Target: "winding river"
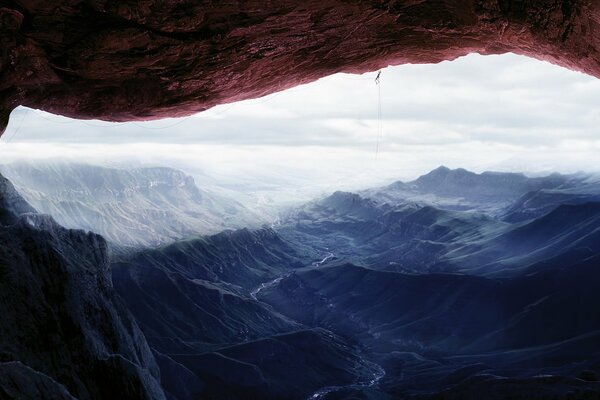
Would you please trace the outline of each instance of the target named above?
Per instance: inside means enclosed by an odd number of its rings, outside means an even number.
[[[312,264],[314,267],[318,267],[322,265],[331,259],[335,258],[335,254],[331,252],[330,252],[320,261],[315,262]]]
[[[358,390],[373,387],[378,384],[381,379],[386,375],[385,370],[379,365],[361,357],[361,362],[366,365],[372,368],[373,374],[370,380],[346,385],[327,386],[320,389],[308,397],[308,400],[313,400],[322,399],[329,394],[335,392],[345,389],[356,389]],[[285,278],[290,276],[292,272],[290,272],[272,280],[261,284],[250,293],[251,298],[258,302],[257,296],[262,290],[276,286]],[[313,267],[319,267],[328,261],[335,258],[335,254],[329,251],[321,261],[317,261],[312,264]]]
[[[260,292],[261,291],[267,288],[273,287],[277,285],[282,280],[290,275],[290,273],[281,276],[277,278],[267,282],[261,284],[250,293],[251,298],[254,300],[258,301],[257,296]]]
[[[347,385],[331,386],[327,386],[320,389],[308,397],[307,400],[312,400],[321,399],[325,398],[328,394],[339,391],[345,389],[356,389],[358,390],[373,387],[378,384],[381,379],[386,375],[385,370],[379,365],[367,360],[362,357],[362,362],[368,365],[373,368],[373,375],[371,379],[367,381]]]

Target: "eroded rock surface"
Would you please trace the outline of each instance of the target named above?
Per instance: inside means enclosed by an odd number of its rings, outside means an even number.
[[[0,175],[0,285],[0,399],[14,399],[32,398],[47,399],[103,399],[116,398],[139,399],[165,399],[159,383],[160,378],[157,364],[144,337],[133,318],[113,289],[106,243],[100,235],[62,228],[49,216],[37,214],[20,198],[10,183]]]
[[[600,2],[589,0],[509,0],[407,1],[323,0],[265,2],[256,0],[234,1],[162,1],[62,0],[49,2],[37,0],[2,0],[0,4],[0,124],[5,126],[11,109],[23,105],[77,118],[97,118],[116,121],[139,120],[188,115],[222,103],[261,96],[341,71],[357,73],[404,63],[433,63],[475,52],[490,54],[513,52],[541,59],[600,77]]]

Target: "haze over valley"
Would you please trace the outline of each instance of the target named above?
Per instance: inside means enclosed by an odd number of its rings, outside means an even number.
[[[600,178],[592,174],[529,176],[516,173],[485,172],[480,174],[441,166],[413,180],[350,192],[335,191],[300,205],[280,204],[277,217],[270,220],[237,200],[200,188],[189,175],[168,167],[121,169],[82,164],[22,163],[2,165],[2,172],[16,184],[3,181],[4,236],[35,235],[66,265],[86,257],[112,274],[112,283],[127,311],[109,322],[120,330],[118,318],[134,319],[144,340],[146,361],[133,361],[154,374],[154,383],[139,377],[146,392],[162,390],[167,398],[180,400],[200,398],[396,398],[459,398],[497,386],[524,398],[544,398],[570,393],[591,393],[599,390],[597,378],[600,322],[593,307],[586,306],[598,302],[596,266],[600,259]],[[103,299],[103,288],[92,287],[85,293],[97,307],[115,307]],[[84,336],[94,335],[84,315],[76,322]],[[81,240],[94,242],[93,256],[77,249]],[[56,377],[54,367],[43,366],[45,373]],[[40,276],[39,285],[58,285]],[[61,380],[73,394],[78,386]],[[119,341],[132,334],[121,332]],[[100,232],[105,239],[85,231]],[[4,265],[13,265],[4,254]],[[9,357],[26,357],[22,352]]]

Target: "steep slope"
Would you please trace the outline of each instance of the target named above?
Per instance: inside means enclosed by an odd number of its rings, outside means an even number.
[[[128,264],[143,267],[153,267],[178,273],[190,279],[197,279],[226,284],[227,288],[247,293],[258,284],[278,276],[282,273],[307,264],[309,259],[303,254],[296,252],[291,243],[283,239],[273,229],[263,228],[256,230],[243,229],[234,231],[227,230],[215,235],[191,238],[153,249],[144,249],[122,258],[120,264]]]
[[[312,248],[319,250],[323,254],[330,253],[339,259],[343,259],[380,269],[425,273],[433,269],[450,269],[455,268],[446,258],[446,254],[456,248],[463,247],[475,241],[499,235],[512,227],[508,224],[477,213],[442,210],[431,206],[423,206],[415,204],[405,204],[393,207],[385,203],[380,203],[353,193],[337,192],[327,198],[307,204],[289,215],[277,229],[280,235],[300,249]]]
[[[579,387],[597,394],[600,388],[596,382],[586,383],[574,378],[594,376],[600,372],[600,318],[592,305],[600,300],[597,288],[600,283],[600,275],[597,270],[600,256],[595,256],[564,268],[557,259],[553,268],[542,273],[508,279],[490,279],[479,277],[440,274],[412,275],[377,271],[347,264],[305,269],[283,279],[276,285],[261,291],[259,299],[270,304],[277,310],[310,326],[321,326],[361,342],[373,358],[385,368],[386,374],[380,390],[396,397],[442,391],[465,384],[457,393],[463,394],[452,398],[485,398],[486,388],[475,383],[486,378],[489,385],[501,385],[505,378],[515,378],[514,399],[529,398],[527,393],[536,387],[542,393],[554,393],[555,398],[565,398]],[[540,374],[555,375],[553,380],[544,381],[539,379]]]
[[[201,398],[213,399],[301,399],[323,386],[350,383],[367,379],[373,374],[371,366],[363,360],[354,346],[327,331],[310,329],[280,314],[255,298],[266,281],[287,274],[304,265],[300,256],[271,229],[229,231],[213,236],[182,241],[154,249],[142,250],[113,264],[113,278],[116,288],[136,318],[159,361],[163,386],[172,398],[182,400]]]
[[[30,164],[26,163],[15,163],[1,166],[3,173],[11,179],[25,199],[41,212],[49,214],[66,227],[90,230],[103,235],[109,240],[122,245],[156,245],[197,234],[217,233],[224,229],[246,226],[255,226],[261,222],[260,218],[235,201],[200,189],[196,186],[193,179],[180,171],[165,167],[120,169],[81,164],[55,163]]]
[[[0,177],[0,286],[0,397],[5,398],[60,398],[98,399],[111,398],[136,399],[165,399],[159,384],[159,369],[143,335],[112,287],[106,242],[99,235],[61,228],[51,217],[34,213],[5,178]]]
[[[156,351],[165,354],[197,354],[212,349],[297,329],[299,325],[280,315],[264,305],[250,298],[226,289],[225,285],[188,277],[167,267],[162,268],[156,265],[131,264],[114,264],[113,279],[117,290],[135,316],[148,341]]]
[[[199,353],[215,347],[222,347],[296,329],[299,325],[282,317],[252,298],[251,292],[262,283],[303,265],[290,246],[270,229],[227,231],[217,235],[177,242],[161,248],[142,250],[113,264],[113,278],[116,288],[131,309],[151,344],[157,351],[166,354]]]
[[[18,193],[10,181],[0,174],[0,223],[3,225],[9,225],[17,222],[22,214],[31,213],[36,213],[35,209],[28,204]]]
[[[572,184],[553,189],[542,189],[526,193],[503,211],[501,218],[508,222],[518,222],[543,216],[559,206],[563,204],[575,205],[595,201],[600,201],[600,178],[597,176],[584,176],[579,179],[572,181]]]
[[[588,253],[595,254],[600,253],[600,202],[590,202],[576,205],[562,205],[546,215],[523,224],[516,225],[500,235],[461,247],[448,254],[448,259],[462,271],[477,274],[496,274],[506,272],[514,273],[534,264],[569,252],[582,251],[584,255]]]
[[[561,341],[600,329],[600,319],[593,308],[580,308],[585,304],[593,304],[600,295],[594,289],[600,280],[600,275],[594,271],[594,266],[600,259],[599,255],[569,267],[531,276],[506,279],[492,279],[462,275],[439,274],[413,275],[379,271],[347,264],[301,270],[282,280],[279,284],[261,291],[259,299],[266,301],[284,314],[310,325],[326,326],[341,334],[361,335],[367,334],[396,345],[398,350],[439,350],[455,354],[467,351],[481,351],[502,350],[548,344]],[[552,310],[556,319],[551,321]]]
[[[330,385],[343,385],[371,379],[375,371],[372,365],[361,357],[353,345],[346,340],[323,329],[310,329],[278,335],[200,355],[177,355],[172,358],[188,367],[193,373],[202,378],[206,385],[201,397],[208,399],[305,399],[320,388]]]

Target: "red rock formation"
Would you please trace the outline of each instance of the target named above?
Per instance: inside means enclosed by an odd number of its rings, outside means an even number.
[[[19,104],[73,117],[125,121],[189,115],[218,104],[266,95],[340,71],[358,73],[404,63],[433,63],[475,52],[490,54],[513,52],[545,60],[600,77],[600,2],[595,0],[307,0],[159,0],[118,1],[112,0],[0,0],[0,111],[0,119]]]

